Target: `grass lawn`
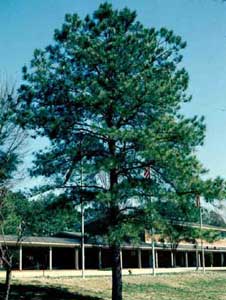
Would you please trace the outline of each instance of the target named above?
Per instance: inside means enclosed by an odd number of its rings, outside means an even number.
[[[196,273],[159,275],[154,278],[150,275],[128,276],[124,276],[124,300],[199,300],[221,300],[226,299],[226,272],[207,272],[206,274]],[[14,281],[10,300],[31,300],[64,300],[68,299],[75,300],[98,300],[102,299],[106,300],[110,299],[111,291],[111,281],[110,277],[91,277],[84,280],[77,278],[62,278],[54,279],[50,278],[34,279],[23,279],[19,281]],[[0,284],[0,295],[3,287]]]

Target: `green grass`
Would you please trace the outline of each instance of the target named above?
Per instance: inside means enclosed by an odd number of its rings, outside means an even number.
[[[190,274],[165,275],[161,275],[154,278],[147,277],[139,280],[137,283],[132,280],[129,283],[125,282],[124,287],[124,291],[125,299],[142,299],[163,300],[202,300],[206,299],[219,300],[226,299],[226,273],[215,272],[217,273],[198,274],[194,273]],[[133,294],[135,297],[133,298]]]
[[[153,278],[151,275],[132,276],[125,276],[124,281],[123,290],[124,300],[202,300],[226,300],[226,272],[207,272],[206,274],[198,273],[176,274],[169,274],[159,275]],[[11,300],[31,300],[64,300],[68,299],[75,300],[109,300],[111,295],[111,279],[108,277],[91,277],[84,280],[80,278],[43,278],[30,280],[26,279],[22,279],[19,281],[13,281]],[[0,295],[3,287],[0,284]]]

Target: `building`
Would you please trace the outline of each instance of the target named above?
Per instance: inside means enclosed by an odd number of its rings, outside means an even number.
[[[16,270],[66,270],[81,269],[81,237],[80,233],[75,233],[63,232],[53,237],[23,237],[19,245],[16,236],[0,236],[0,242],[3,246],[5,244],[14,252],[13,267]],[[199,240],[197,244],[180,243],[177,249],[172,249],[171,245],[166,243],[160,242],[156,235],[155,250],[155,254],[156,268],[189,267],[193,267],[202,266],[201,251]],[[146,233],[143,242],[138,245],[124,244],[121,250],[121,260],[122,268],[128,269],[137,268],[152,268],[152,245],[150,235]],[[107,269],[111,268],[111,263],[110,250],[108,246],[102,243],[94,242],[87,240],[85,244],[85,269]],[[222,238],[212,243],[204,242],[203,246],[205,251],[205,267],[222,267],[226,266],[226,238]],[[206,230],[218,230],[223,236],[226,232],[226,228],[221,228],[206,226]],[[0,267],[2,266],[0,261]]]

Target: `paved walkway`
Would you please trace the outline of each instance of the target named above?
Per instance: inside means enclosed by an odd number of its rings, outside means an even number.
[[[22,271],[13,271],[12,276],[15,279],[24,278],[47,277],[80,277],[83,275],[82,274],[81,270],[51,270],[53,271],[47,270],[24,270]],[[197,268],[160,268],[156,269],[156,274],[176,273],[191,272],[195,272]],[[123,275],[145,275],[152,274],[152,269],[144,268],[146,269],[123,269]],[[109,270],[85,270],[85,276],[111,276],[111,271]],[[226,267],[208,267],[210,268],[206,268],[206,271],[226,271]],[[0,278],[4,278],[5,277],[5,273],[4,271],[0,271]],[[200,273],[202,271],[201,267],[200,269]]]

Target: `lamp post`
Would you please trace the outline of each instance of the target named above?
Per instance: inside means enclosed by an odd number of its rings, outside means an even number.
[[[202,231],[203,226],[202,211],[200,196],[199,194],[197,195],[196,196],[196,206],[199,210],[200,227],[200,233],[201,247],[202,263],[202,268],[204,274],[205,272],[205,254],[203,242]]]
[[[85,247],[84,236],[85,232],[84,227],[84,206],[82,201],[81,203],[81,242],[82,258],[82,277],[84,280],[85,276]]]
[[[203,225],[202,214],[202,208],[200,204],[199,208],[200,216],[200,231],[201,245],[202,261],[202,265],[203,273],[205,273],[205,253],[203,244],[202,229]]]
[[[152,274],[154,277],[156,273],[155,272],[155,263],[156,265],[155,258],[155,249],[154,234],[154,230],[152,225]]]
[[[155,275],[155,268],[156,264],[155,251],[154,234],[154,218],[152,213],[151,216],[152,221],[151,228],[152,244],[152,273],[154,277]],[[147,166],[144,171],[144,178],[147,178],[145,179],[151,180],[151,166]],[[152,206],[152,199],[150,195],[150,202]],[[153,206],[152,209],[153,211]],[[151,181],[150,182],[151,184]]]
[[[84,212],[84,206],[82,194],[83,188],[83,157],[81,157],[80,172],[80,195],[81,213],[81,249],[82,267],[82,278],[85,279],[85,238],[84,240],[85,235]],[[82,154],[82,139],[80,142],[80,150]]]

